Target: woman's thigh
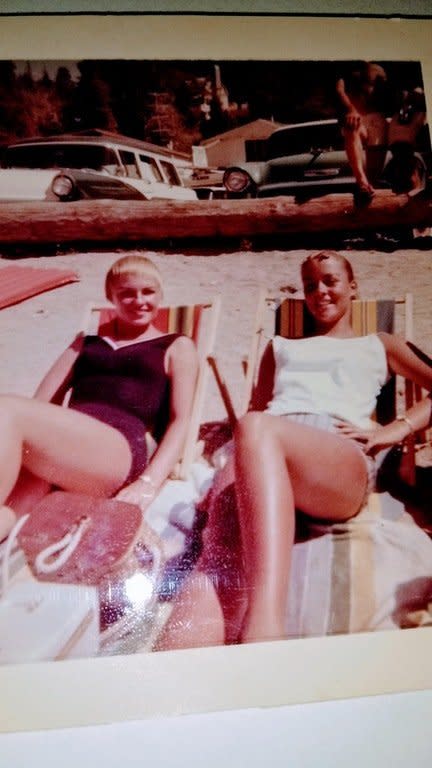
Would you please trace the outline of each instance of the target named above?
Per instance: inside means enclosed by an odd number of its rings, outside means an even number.
[[[23,442],[22,465],[39,477],[66,489],[81,492],[90,492],[94,495],[110,495],[118,488],[127,476],[131,465],[131,450],[125,437],[116,429],[92,417],[64,407],[23,397],[3,396],[0,403],[9,413],[18,436]]]
[[[271,473],[271,467],[274,450],[282,452],[293,491],[296,507],[306,514],[316,517],[332,520],[349,518],[358,512],[364,499],[368,483],[368,476],[366,460],[359,446],[351,440],[334,433],[291,420],[287,417],[267,414],[259,414],[260,418],[256,425],[256,443],[260,445],[261,458],[256,463],[253,471],[261,471],[274,481],[284,483],[284,478],[275,478]]]

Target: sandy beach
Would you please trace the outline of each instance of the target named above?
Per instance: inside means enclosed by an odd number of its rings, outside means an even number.
[[[241,362],[248,354],[258,295],[261,286],[272,296],[288,295],[301,296],[300,263],[313,250],[253,250],[230,252],[213,248],[210,255],[201,255],[197,250],[172,252],[160,250],[150,252],[163,273],[165,284],[165,299],[167,303],[192,303],[210,299],[218,295],[222,296],[222,308],[215,349],[220,369],[230,390],[235,407],[239,407],[244,379]],[[54,255],[26,256],[13,260],[5,254],[0,259],[0,269],[9,265],[73,269],[79,275],[79,281],[42,293],[0,311],[0,348],[2,364],[0,370],[0,391],[31,395],[44,373],[78,331],[87,302],[103,300],[103,283],[105,273],[110,264],[125,251],[114,250],[76,252]],[[403,249],[388,253],[381,251],[341,250],[352,262],[363,298],[399,298],[409,291],[414,295],[414,340],[427,354],[432,355],[430,308],[432,292],[432,255],[430,250]],[[226,417],[216,386],[211,380],[205,410],[206,420],[211,421]]]

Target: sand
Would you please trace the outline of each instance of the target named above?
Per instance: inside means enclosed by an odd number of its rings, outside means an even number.
[[[311,250],[249,250],[242,252],[214,251],[210,255],[181,251],[175,253],[160,251],[154,252],[154,259],[162,271],[165,282],[165,298],[168,303],[191,303],[206,300],[218,295],[222,296],[222,309],[215,350],[219,365],[237,409],[241,401],[243,382],[242,359],[248,355],[259,289],[263,287],[271,295],[302,295],[299,268],[301,262]],[[104,275],[110,264],[125,251],[91,251],[66,253],[58,255],[25,256],[13,261],[16,265],[73,269],[79,274],[79,282],[57,288],[0,311],[0,391],[31,395],[47,369],[73,338],[80,325],[86,304],[91,301],[102,299]],[[340,251],[351,259],[359,284],[361,296],[365,298],[385,298],[400,297],[410,291],[414,297],[414,315],[415,343],[432,356],[430,313],[432,290],[432,251],[410,248],[392,252],[352,250]],[[225,412],[216,387],[210,382],[205,410],[206,422],[224,418]],[[0,260],[0,269],[13,262],[4,255]]]

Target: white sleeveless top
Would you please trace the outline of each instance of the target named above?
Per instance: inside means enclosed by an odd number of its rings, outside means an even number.
[[[376,406],[376,399],[388,376],[386,352],[383,344],[376,334],[366,336],[345,338],[318,336],[302,339],[286,339],[277,335],[272,341],[275,363],[275,374],[273,396],[266,409],[268,413],[279,415],[298,413],[325,413],[351,422],[360,427],[370,426],[370,418]]]

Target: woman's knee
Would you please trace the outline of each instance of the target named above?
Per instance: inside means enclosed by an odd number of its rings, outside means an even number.
[[[256,447],[265,452],[275,445],[286,451],[286,444],[291,438],[292,426],[297,427],[289,419],[261,412],[256,412],[250,411],[238,421],[235,431],[235,444],[237,449],[241,446]]]
[[[17,398],[12,395],[0,395],[0,429],[3,434],[7,431],[8,432],[17,425]]]
[[[237,444],[247,441],[260,443],[264,433],[268,432],[268,416],[264,413],[257,411],[250,411],[238,420],[236,425],[234,435],[236,445]]]

